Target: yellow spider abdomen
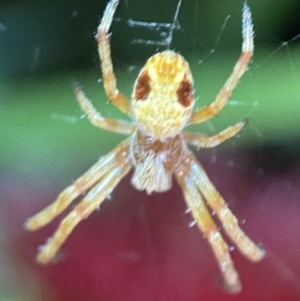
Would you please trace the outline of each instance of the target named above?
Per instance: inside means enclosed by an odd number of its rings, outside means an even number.
[[[180,55],[172,51],[168,50],[155,55],[150,58],[142,69],[136,81],[132,95],[131,108],[132,113],[140,129],[148,135],[156,139],[162,139],[176,135],[186,126],[190,118],[194,103],[194,94],[193,81],[189,65],[185,59]]]

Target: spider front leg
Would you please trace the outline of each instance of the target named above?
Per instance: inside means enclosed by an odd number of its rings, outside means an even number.
[[[100,24],[98,29],[96,37],[98,42],[98,50],[101,62],[103,81],[104,86],[107,96],[117,108],[121,110],[123,113],[128,114],[130,113],[130,103],[124,95],[118,91],[116,84],[116,79],[114,74],[112,62],[111,58],[110,47],[109,34],[108,32],[117,6],[120,0],[111,0],[107,6]]]
[[[194,112],[191,117],[190,123],[200,123],[209,119],[213,117],[219,113],[226,104],[238,82],[247,69],[253,54],[254,49],[253,36],[254,35],[251,14],[251,12],[247,4],[245,4],[243,10],[242,30],[243,34],[243,38],[242,53],[239,59],[234,68],[232,73],[221,90],[218,93],[214,102]]]
[[[176,178],[183,191],[187,204],[190,209],[193,216],[198,226],[210,244],[212,248],[219,265],[219,267],[224,278],[226,290],[232,293],[238,293],[241,289],[241,285],[238,274],[234,266],[233,262],[229,253],[228,247],[222,236],[219,232],[204,202],[203,201],[198,189],[193,180],[188,174],[189,173],[182,170],[176,173]]]
[[[89,99],[87,98],[82,90],[79,86],[75,86],[74,90],[77,99],[81,108],[86,114],[91,123],[96,126],[102,129],[123,134],[129,134],[133,133],[136,128],[136,126],[131,123],[125,122],[126,121],[116,120],[112,119],[103,117],[99,113],[93,106]]]
[[[234,136],[244,127],[247,122],[248,121],[244,120],[239,122],[233,126],[231,126],[219,133],[213,136],[208,136],[203,134],[197,133],[184,132],[183,135],[184,138],[187,143],[196,147],[201,148],[207,148],[214,147],[220,144],[226,140]]]
[[[239,250],[251,261],[259,261],[263,258],[265,254],[264,250],[260,248],[242,231],[238,224],[238,220],[233,214],[222,197],[211,182],[205,172],[203,168],[192,154],[189,159],[190,165],[190,174],[193,180],[196,184],[201,192],[204,196],[210,208],[214,212],[221,222],[226,233],[236,245]]]
[[[34,231],[46,225],[50,222],[70,205],[72,201],[87,190],[102,178],[106,174],[111,170],[120,164],[120,162],[124,162],[124,155],[128,155],[129,143],[127,139],[112,151],[105,156],[100,158],[100,160],[85,173],[79,178],[71,185],[64,190],[53,203],[37,214],[27,220],[25,224],[26,229],[30,231]]]
[[[98,208],[105,199],[112,191],[122,178],[129,172],[131,168],[131,164],[127,161],[128,162],[119,162],[119,166],[117,166],[109,171],[97,185],[89,191],[89,192],[79,204],[63,219],[58,228],[54,234],[51,238],[47,240],[46,244],[42,247],[37,257],[37,260],[39,263],[46,264],[54,257],[58,250],[65,241],[70,234],[78,223],[82,220],[87,218],[92,212]]]

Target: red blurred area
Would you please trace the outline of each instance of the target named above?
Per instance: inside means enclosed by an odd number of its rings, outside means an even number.
[[[52,187],[47,176],[43,179],[11,173],[6,175],[1,181],[1,192],[4,203],[4,224],[8,239],[6,247],[10,255],[12,264],[25,284],[33,279],[38,290],[37,300],[50,301],[142,301],[189,301],[222,300],[289,301],[300,300],[300,169],[291,169],[279,175],[268,175],[251,164],[247,156],[241,152],[234,159],[234,163],[229,164],[229,157],[220,155],[214,164],[204,159],[204,165],[214,184],[228,202],[229,206],[239,219],[241,226],[254,241],[262,244],[266,251],[266,256],[264,260],[256,264],[249,261],[233,249],[231,253],[243,284],[243,291],[237,295],[230,295],[222,290],[220,274],[211,250],[197,227],[190,228],[191,216],[185,212],[186,206],[179,187],[175,184],[170,192],[148,196],[144,192],[136,191],[130,184],[130,177],[126,177],[112,194],[112,199],[105,202],[99,211],[93,214],[76,228],[58,255],[57,262],[49,266],[39,266],[35,261],[36,250],[54,231],[62,217],[61,215],[52,223],[36,233],[26,233],[22,226],[26,219],[54,200],[55,196],[63,189],[57,181]],[[233,246],[225,234],[226,241]]]

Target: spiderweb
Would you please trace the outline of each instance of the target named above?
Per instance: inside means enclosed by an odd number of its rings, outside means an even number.
[[[234,212],[239,212],[240,222],[250,229],[256,228],[255,223],[263,225],[265,233],[256,238],[265,245],[267,256],[264,263],[266,269],[275,275],[272,281],[285,286],[292,292],[291,300],[300,300],[300,274],[293,264],[293,258],[284,252],[276,240],[268,239],[273,227],[282,232],[279,240],[287,241],[292,251],[296,252],[298,243],[293,243],[289,230],[296,238],[299,234],[296,225],[300,226],[296,216],[292,215],[293,210],[300,212],[298,204],[300,193],[300,174],[299,169],[300,137],[300,91],[299,78],[300,70],[299,33],[284,41],[274,42],[264,48],[259,37],[259,26],[256,27],[255,18],[256,12],[253,8],[254,26],[256,32],[254,57],[248,71],[243,77],[223,111],[215,118],[203,124],[195,126],[190,130],[203,132],[212,135],[243,118],[248,117],[250,122],[245,130],[219,147],[207,150],[200,150],[199,156],[217,187],[227,187],[222,189]],[[167,49],[174,49],[182,53],[190,63],[194,76],[198,108],[207,103],[211,102],[229,75],[241,51],[241,35],[232,42],[236,47],[224,47],[225,39],[231,39],[232,21],[239,25],[234,30],[241,33],[241,25],[236,20],[241,18],[241,12],[237,11],[232,15],[219,12],[218,29],[210,39],[205,39],[206,35],[198,31],[200,18],[199,12],[201,8],[198,2],[194,4],[192,25],[185,26],[180,21],[186,7],[179,2],[174,7],[174,17],[164,22],[154,22],[155,16],[149,21],[130,18],[116,17],[115,22],[121,26],[126,26],[137,32],[127,42],[127,47],[153,53]],[[134,80],[142,64],[125,64],[127,74]],[[179,48],[176,41],[180,38],[186,39],[187,46]],[[279,213],[286,207],[285,214],[291,217],[291,223],[286,223],[284,214]],[[195,226],[195,222],[187,217],[187,225],[191,227]],[[283,300],[288,297],[280,290],[273,290],[279,295],[283,295]],[[130,9],[127,4],[127,15],[130,15]],[[294,260],[299,261],[300,257],[296,256]],[[275,227],[277,221],[281,227]],[[230,244],[230,251],[235,248]],[[271,218],[266,218],[270,212]]]
[[[253,240],[261,242],[268,255],[258,266],[240,258],[233,245],[228,244],[242,277],[246,295],[242,295],[241,300],[264,300],[262,295],[267,296],[267,300],[300,300],[299,214],[300,186],[300,83],[300,28],[293,28],[293,34],[284,40],[278,38],[276,33],[261,35],[264,23],[259,21],[258,13],[260,8],[248,2],[252,10],[255,35],[255,52],[252,62],[226,106],[217,117],[188,129],[213,135],[244,118],[250,118],[247,127],[238,135],[217,148],[194,150],[213,182],[228,202],[230,207],[238,217],[241,225]],[[25,52],[30,48],[30,57],[21,61],[27,66],[32,79],[42,69],[48,56],[57,65],[65,63],[56,57],[64,50],[68,55],[77,48],[93,45],[87,51],[85,63],[93,69],[85,78],[77,71],[68,72],[64,77],[49,76],[46,80],[38,79],[43,87],[48,86],[49,94],[42,92],[43,99],[35,100],[39,90],[20,82],[11,91],[9,85],[5,86],[4,70],[0,69],[2,84],[0,104],[0,117],[5,121],[2,142],[0,168],[0,188],[4,201],[16,207],[9,213],[1,211],[0,223],[7,222],[6,216],[19,223],[10,229],[20,229],[33,199],[37,203],[42,199],[46,205],[55,197],[57,193],[103,154],[120,141],[121,137],[110,138],[111,134],[105,134],[99,139],[98,130],[91,127],[76,105],[70,87],[73,79],[80,80],[84,89],[97,108],[99,100],[105,99],[101,78],[97,80],[99,72],[99,63],[92,31],[97,27],[97,17],[101,17],[99,6],[93,23],[88,27],[79,26],[78,20],[83,19],[86,8],[82,3],[71,2],[67,11],[59,10],[59,17],[66,19],[62,44],[69,33],[68,29],[76,27],[74,38],[82,41],[77,45],[54,48],[41,41],[39,30],[29,23],[32,40],[24,42],[23,35],[19,35],[18,46]],[[219,9],[220,3],[211,6],[195,1],[176,1],[172,8],[162,12],[154,9],[145,12],[142,2],[125,1],[121,3],[113,22],[112,50],[119,88],[129,96],[135,79],[145,60],[158,51],[171,49],[181,53],[189,62],[194,76],[198,108],[207,103],[211,102],[228,77],[241,52],[241,3],[234,9]],[[172,198],[173,194],[148,197],[161,200],[161,212],[153,210],[152,220],[147,216],[150,204],[138,207],[142,231],[145,236],[164,246],[162,242],[151,237],[151,223],[157,219],[165,220],[164,229],[177,242],[165,254],[172,254],[175,245],[182,251],[182,241],[189,245],[197,259],[204,245],[196,245],[202,236],[196,230],[193,239],[179,241],[171,235],[181,233],[182,225],[174,231],[172,215],[165,219],[162,212],[169,212],[171,207],[162,201]],[[186,271],[183,263],[179,270],[186,272],[181,279],[175,269],[167,276],[185,291],[185,301],[196,300],[201,296],[198,279],[194,284],[191,277],[200,272],[191,265]],[[10,244],[10,235],[0,235],[1,243],[0,264],[11,277],[17,277],[11,273],[6,246]],[[173,220],[180,220],[193,234],[195,224],[183,206],[175,205]],[[0,38],[13,33],[9,20],[0,15]],[[120,252],[120,258],[135,264],[141,257],[136,251]],[[105,117],[119,117],[112,106],[98,106]],[[213,292],[218,291],[212,279],[218,272],[216,268],[213,274],[207,278],[207,287]],[[45,1],[45,17],[55,13],[52,3]],[[153,252],[151,264],[158,258],[166,265],[170,262],[161,254]],[[214,265],[211,250],[207,247],[201,255]],[[222,292],[209,300],[232,300]],[[155,279],[160,278],[150,266],[148,273]],[[217,16],[211,22],[208,17],[203,21],[203,15]],[[12,113],[14,105],[19,109],[17,117]],[[183,257],[169,266],[176,268]],[[207,270],[203,268],[201,280],[206,281],[205,274]],[[140,11],[133,12],[133,7],[141,5]],[[0,289],[4,279],[4,272],[0,276]],[[41,103],[42,110],[36,110],[35,104]],[[131,190],[127,199],[136,196]],[[24,116],[28,117],[29,122],[22,122]],[[176,294],[172,300],[181,300]],[[53,35],[56,39],[56,32],[48,30]],[[57,164],[61,170],[61,175],[56,168]],[[87,224],[85,235],[90,229]],[[3,39],[1,45],[8,45]],[[148,286],[142,282],[141,288]]]
[[[297,34],[285,41],[278,41],[265,48],[261,47],[261,39],[257,38],[258,42],[256,46],[253,61],[237,87],[224,110],[215,118],[202,125],[195,126],[191,129],[212,135],[242,118],[249,117],[249,123],[246,130],[220,147],[201,151],[199,155],[217,187],[232,187],[224,191],[227,199],[231,200],[230,207],[241,216],[240,222],[251,229],[251,225],[257,221],[267,227],[263,235],[259,238],[266,245],[267,257],[264,264],[275,276],[273,281],[287,286],[292,292],[291,300],[300,300],[300,275],[293,265],[291,257],[283,252],[281,246],[267,238],[278,218],[282,233],[281,240],[287,240],[293,250],[297,249],[298,244],[293,244],[293,240],[282,229],[288,230],[291,226],[279,212],[285,205],[292,209],[284,211],[288,215],[292,215],[291,211],[300,209],[297,202],[300,195],[299,155],[300,151],[299,135],[300,131],[300,87],[299,83],[300,65],[299,45],[300,41],[300,34]],[[194,24],[187,30],[180,21],[180,11],[185,9],[180,0],[174,8],[174,18],[166,22],[145,21],[129,18],[125,19],[118,17],[114,20],[133,29],[143,29],[142,36],[137,35],[130,39],[129,47],[150,50],[154,53],[166,49],[174,49],[182,53],[190,63],[194,75],[198,108],[212,100],[229,75],[240,53],[241,42],[234,42],[236,49],[223,47],[226,39],[230,37],[230,20],[240,18],[241,13],[237,12],[233,16],[224,14],[218,20],[219,28],[211,42],[200,41],[198,33],[199,3],[195,2],[194,13]],[[177,49],[176,42],[178,36],[184,36],[189,46]],[[127,66],[127,74],[136,74],[140,67],[131,64]],[[295,216],[292,216],[292,228],[295,232],[295,223],[299,225]],[[195,226],[195,221],[187,219],[189,227]],[[260,35],[255,23],[255,10],[253,10],[255,31]],[[271,216],[268,220],[265,216],[272,209]],[[239,190],[236,185],[241,186],[239,194],[233,191]],[[241,196],[245,201],[239,204]],[[207,45],[199,48],[200,43]],[[235,248],[230,244],[231,252]],[[252,184],[247,187],[247,180]],[[280,187],[280,194],[275,187]],[[235,30],[241,31],[241,26]],[[219,172],[221,177],[215,176]],[[244,179],[238,181],[239,176]],[[287,197],[289,202],[284,203]],[[299,235],[297,230],[294,235]],[[278,294],[283,294],[279,289]],[[151,37],[147,38],[148,33]]]

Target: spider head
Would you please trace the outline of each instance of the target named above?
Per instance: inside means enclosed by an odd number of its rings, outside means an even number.
[[[163,139],[167,137],[174,136],[180,132],[187,124],[190,118],[194,103],[194,94],[193,81],[189,65],[185,59],[180,55],[170,50],[158,53],[150,58],[142,69],[135,83],[132,96],[131,107],[132,113],[140,129],[148,135],[158,139]]]

